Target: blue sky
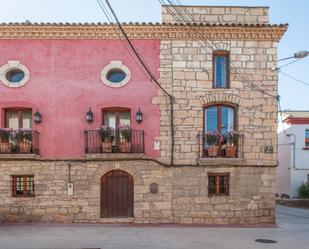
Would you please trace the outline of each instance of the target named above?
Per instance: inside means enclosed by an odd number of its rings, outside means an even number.
[[[27,20],[34,22],[104,22],[106,20],[97,3],[96,0],[0,0],[1,5],[0,12],[0,22],[21,22]],[[279,58],[283,58],[291,56],[294,52],[302,50],[309,50],[309,0],[252,0],[182,0],[181,3],[189,5],[223,5],[270,6],[270,23],[289,23],[289,29],[280,43],[279,48]],[[110,0],[121,21],[149,21],[156,22],[160,21],[160,5],[158,0]],[[279,93],[281,97],[283,109],[305,109],[309,110],[309,87],[290,79],[279,73]],[[303,81],[309,84],[309,57],[281,69],[286,73]],[[278,65],[282,65],[290,61],[286,61]]]

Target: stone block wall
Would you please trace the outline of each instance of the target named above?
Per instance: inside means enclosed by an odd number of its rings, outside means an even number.
[[[230,52],[231,69],[230,74],[230,87],[226,89],[213,89],[212,51],[210,47],[206,45],[206,49],[202,48],[198,42],[193,40],[161,41],[160,52],[160,82],[174,97],[175,164],[195,164],[201,153],[202,141],[197,139],[197,135],[203,133],[203,105],[212,103],[228,102],[237,105],[237,123],[238,131],[244,134],[244,160],[240,164],[247,165],[277,165],[277,136],[276,132],[277,104],[277,73],[276,69],[277,53],[277,42],[273,41],[234,40],[224,41],[217,40],[212,42],[217,50],[226,50]],[[160,92],[158,97],[154,99],[152,103],[159,103],[161,114],[160,137],[156,139],[161,140],[161,157],[167,160],[170,155],[170,118],[168,114],[169,103],[167,98]],[[265,153],[265,146],[272,146],[273,153]]]
[[[98,161],[79,162],[73,161],[43,161],[39,160],[25,161],[9,161],[1,160],[0,165],[0,221],[4,222],[21,221],[48,222],[105,222],[109,220],[100,217],[100,180],[103,175],[111,170],[124,170],[133,176],[134,182],[134,217],[126,221],[138,223],[184,223],[207,224],[241,224],[274,223],[275,168],[262,167],[257,168],[247,167],[230,167],[222,165],[222,167],[183,167],[171,168],[161,166],[154,162],[146,161],[112,161],[108,162]],[[207,172],[227,172],[231,173],[230,196],[209,197]],[[12,197],[12,186],[11,175],[34,174],[35,188],[35,197]],[[68,196],[67,187],[69,180],[69,162],[71,166],[71,181],[74,185],[74,196]],[[158,193],[150,193],[149,187],[151,183],[157,183],[159,187]]]
[[[179,15],[180,12],[182,16],[186,16],[186,22],[205,23],[210,23],[214,24],[219,23],[225,23],[229,24],[232,23],[261,24],[265,24],[269,23],[268,13],[269,7],[247,7],[225,6],[172,6],[166,5],[162,7],[162,21],[172,23],[183,22]]]

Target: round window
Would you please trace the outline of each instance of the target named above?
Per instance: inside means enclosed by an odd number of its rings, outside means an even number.
[[[11,83],[18,83],[24,79],[25,78],[25,74],[24,71],[23,71],[19,69],[12,69],[8,71],[5,76],[6,76],[6,79]]]
[[[113,83],[119,83],[123,81],[126,77],[126,73],[123,70],[119,69],[111,69],[107,74],[106,76],[107,80]]]
[[[30,74],[29,69],[18,61],[12,61],[14,60],[10,61],[7,61],[9,62],[1,67],[0,68],[0,82],[9,87],[16,88],[20,87],[27,83],[30,77]]]
[[[110,87],[119,88],[117,87],[122,87],[125,85],[130,81],[131,77],[131,73],[129,69],[129,68],[124,65],[123,65],[121,61],[112,61],[102,69],[101,74],[101,78],[102,82]]]

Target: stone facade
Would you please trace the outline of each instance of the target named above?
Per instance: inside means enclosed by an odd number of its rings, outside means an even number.
[[[216,224],[251,224],[275,222],[275,186],[277,159],[277,97],[277,74],[276,67],[278,42],[287,27],[270,26],[264,27],[257,26],[243,27],[242,24],[268,24],[268,8],[228,7],[187,7],[186,11],[193,14],[195,22],[212,23],[214,26],[196,26],[192,36],[183,30],[180,25],[125,26],[130,38],[149,39],[155,38],[160,39],[158,70],[160,85],[173,97],[174,149],[172,154],[171,106],[170,98],[159,89],[151,100],[151,105],[160,108],[160,128],[155,139],[159,146],[158,157],[153,157],[141,154],[136,155],[116,154],[111,156],[93,155],[86,155],[82,158],[66,159],[28,157],[18,156],[0,157],[0,220],[6,222],[17,221],[74,222],[116,222],[161,223]],[[235,105],[237,113],[236,128],[244,135],[242,156],[236,158],[204,158],[202,152],[203,108],[206,104],[229,103]],[[111,170],[123,170],[134,177],[134,218],[105,218],[100,215],[101,201],[101,177]],[[21,39],[30,33],[18,33],[28,29],[37,30],[31,33],[34,37],[60,39],[65,35],[69,39],[83,39],[79,33],[63,31],[66,29],[81,31],[84,27],[45,27],[39,28],[30,26],[12,28],[17,32],[8,32],[12,27],[4,27],[2,34],[6,39],[11,35],[17,35]],[[224,50],[230,53],[231,70],[230,75],[230,87],[226,89],[213,89],[213,61],[212,50]],[[34,175],[35,197],[12,197],[12,175]],[[208,196],[208,173],[230,173],[229,195],[221,196]],[[113,26],[93,27],[94,32],[83,33],[90,39],[107,39],[100,29],[107,29],[113,33],[112,38],[119,38]],[[163,6],[162,22],[176,22],[167,11],[167,7]],[[68,182],[74,183],[74,196],[68,196]],[[151,193],[150,186],[153,182],[158,184],[158,193]],[[229,24],[237,22],[241,25],[219,26],[217,22]],[[169,163],[173,153],[173,166]]]
[[[0,192],[1,196],[0,205],[0,220],[5,222],[20,221],[51,222],[113,222],[160,223],[231,224],[241,224],[274,223],[274,206],[273,197],[275,168],[255,167],[231,167],[227,166],[213,167],[176,167],[170,168],[162,166],[154,162],[144,161],[112,161],[108,162],[96,161],[48,161],[44,160],[30,161],[17,160],[19,161],[0,162]],[[100,218],[100,180],[102,176],[111,170],[124,170],[134,177],[134,218],[121,219],[109,218]],[[223,197],[208,197],[207,189],[208,181],[207,172],[226,172],[231,172],[231,182],[230,195]],[[11,192],[12,184],[10,176],[15,174],[33,174],[35,181],[35,197],[13,198]],[[68,196],[67,185],[69,181],[69,162],[70,164],[70,178],[74,185],[74,196]],[[149,187],[151,183],[157,183],[159,187],[158,193],[150,193]]]
[[[266,24],[269,22],[268,13],[269,7],[247,7],[225,6],[176,6],[172,7],[168,5],[162,7],[162,22],[170,22],[172,23],[179,22],[180,19],[172,17],[179,13],[186,16],[188,21],[198,23],[210,23],[214,24],[221,23],[229,24],[233,23],[254,24]]]

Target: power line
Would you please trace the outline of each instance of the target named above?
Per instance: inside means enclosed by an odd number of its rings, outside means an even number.
[[[306,86],[309,86],[309,83],[303,81],[296,78],[295,77],[288,74],[280,70],[279,69],[279,73],[280,73],[289,78]]]
[[[170,116],[171,136],[171,161],[170,165],[173,166],[174,164],[174,142],[175,144],[174,137],[174,119],[173,121],[174,116],[173,97],[173,96],[166,91],[160,84],[154,76],[142,57],[137,51],[133,44],[124,30],[120,22],[119,21],[117,16],[109,1],[110,0],[105,0],[105,1],[111,12],[122,34],[126,40],[133,53],[146,71],[153,82],[169,97],[170,103]]]
[[[212,55],[212,52],[214,52],[214,48],[217,49],[216,45],[212,39],[206,34],[208,33],[203,33],[203,35],[201,35],[193,28],[195,27],[190,24],[194,21],[193,16],[184,9],[187,15],[187,16],[191,16],[191,22],[190,21],[188,21],[187,17],[175,8],[176,4],[171,0],[167,0],[169,4],[168,4],[163,0],[159,0],[159,2],[163,5],[165,5],[168,11],[176,21],[180,23],[180,24],[184,24],[183,28],[188,35],[199,45],[201,49],[205,51],[207,54]],[[273,95],[268,93],[253,82],[249,79],[247,75],[242,73],[238,71],[237,66],[234,65],[236,64],[231,63],[231,69],[234,70],[235,74],[240,76],[241,80],[250,84],[248,87],[255,90],[259,91],[266,95],[275,98],[279,97],[277,95]],[[202,41],[196,39],[186,27],[189,27],[193,32]],[[177,0],[178,3],[181,4],[180,0]],[[208,40],[205,40],[204,36],[206,36]],[[208,44],[208,47],[204,46]],[[171,9],[173,7],[174,11]],[[204,42],[204,44],[201,43]],[[182,20],[179,19],[181,18]]]

